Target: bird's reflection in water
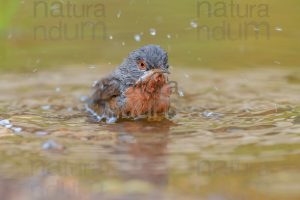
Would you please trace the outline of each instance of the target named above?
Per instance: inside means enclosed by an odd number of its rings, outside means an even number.
[[[113,168],[118,178],[122,179],[126,185],[128,181],[141,181],[153,186],[153,190],[147,192],[148,198],[138,198],[132,193],[127,191],[121,194],[115,194],[108,191],[94,193],[81,187],[82,182],[75,176],[61,176],[59,172],[47,173],[41,173],[35,170],[33,176],[20,180],[8,180],[0,177],[0,199],[13,199],[17,200],[26,198],[29,199],[54,199],[58,200],[65,199],[105,199],[136,199],[162,199],[161,195],[168,183],[168,174],[166,150],[167,150],[169,129],[175,124],[167,120],[157,122],[135,121],[125,121],[111,125],[102,126],[111,131],[117,133],[117,137],[112,160]]]
[[[120,176],[127,180],[140,180],[159,186],[165,186],[167,183],[168,177],[166,152],[168,143],[168,137],[170,128],[175,124],[167,119],[159,122],[135,121],[127,121],[108,127],[112,130],[118,133],[118,136],[116,148],[117,159],[115,168],[119,170]]]

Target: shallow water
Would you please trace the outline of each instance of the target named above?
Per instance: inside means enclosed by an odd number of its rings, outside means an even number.
[[[0,196],[5,199],[98,199],[102,197],[108,199],[204,199],[215,200],[228,199],[232,200],[245,199],[300,199],[300,77],[299,69],[262,69],[226,71],[173,68],[171,79],[178,82],[181,93],[173,95],[172,102],[176,109],[176,115],[171,119],[158,122],[136,121],[125,121],[115,124],[93,123],[84,110],[84,101],[93,82],[111,70],[107,66],[92,68],[79,67],[22,74],[0,74],[0,120],[7,119],[14,128],[0,126]]]

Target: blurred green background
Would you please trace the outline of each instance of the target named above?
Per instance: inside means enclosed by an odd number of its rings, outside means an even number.
[[[0,31],[1,37],[0,44],[0,69],[4,70],[29,71],[43,69],[50,67],[104,65],[115,65],[121,62],[130,51],[143,45],[151,43],[159,44],[169,52],[171,65],[182,67],[188,66],[225,69],[239,67],[299,67],[300,61],[298,57],[300,50],[300,7],[299,0],[288,0],[284,1],[272,0],[210,0],[206,1],[186,0],[63,0],[56,1],[12,0],[1,0],[0,23]],[[215,34],[218,36],[209,38],[200,27],[205,26],[212,30],[224,22],[231,27],[230,32],[212,32],[211,35]],[[237,37],[244,28],[243,24],[252,22],[268,24],[264,27],[249,26],[246,32],[248,38],[229,39],[228,36]],[[92,28],[87,28],[90,23],[98,23],[97,31],[93,32]],[[267,7],[267,16],[262,16],[262,3]],[[59,25],[66,28],[59,31],[53,29]],[[245,17],[237,17],[237,11],[242,15],[249,15]],[[234,9],[230,6],[231,1],[235,4]],[[207,12],[214,12],[210,18]],[[265,37],[268,30],[270,37]],[[260,38],[255,37],[257,32]],[[205,5],[199,6],[203,1]],[[236,16],[231,17],[230,12]],[[223,13],[223,17],[217,16]],[[53,31],[51,36],[49,30]],[[92,37],[94,32],[96,38]],[[223,4],[227,8],[222,8]],[[200,8],[200,13],[196,11]],[[84,26],[84,31],[80,33]]]

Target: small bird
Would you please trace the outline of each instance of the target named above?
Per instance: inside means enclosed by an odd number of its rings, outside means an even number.
[[[169,66],[168,61],[168,55],[160,46],[154,45],[147,45],[136,50],[130,53],[128,57],[109,75],[96,82],[93,87],[87,106],[87,110],[95,116],[98,121],[106,120],[106,123],[113,123],[122,118],[136,118],[154,116],[162,116],[168,112],[170,105],[171,88],[168,83]]]

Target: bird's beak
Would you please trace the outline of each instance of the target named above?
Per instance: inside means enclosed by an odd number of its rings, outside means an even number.
[[[160,70],[163,72],[161,73],[170,74],[169,70],[168,69],[167,69]]]
[[[167,74],[171,74],[170,73],[166,68],[166,70],[158,69],[151,69],[153,70],[145,71],[145,72],[143,76],[138,79],[140,80],[137,80],[136,84],[142,83],[143,82],[150,78],[155,74],[159,73],[160,74],[164,74],[164,75],[167,80]]]

